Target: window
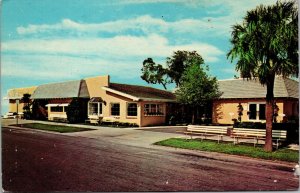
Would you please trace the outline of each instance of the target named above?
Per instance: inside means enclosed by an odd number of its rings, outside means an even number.
[[[256,119],[257,109],[256,110],[257,105],[255,104],[249,104],[249,112],[250,110],[249,115],[249,119],[253,119],[251,120],[255,119],[254,120]]]
[[[259,104],[259,120],[266,120],[265,109],[265,104]]]
[[[127,110],[127,115],[130,116],[137,116],[137,103],[128,103]]]
[[[111,103],[111,115],[114,116],[120,116],[120,104],[118,103]]]
[[[50,111],[53,112],[63,112],[63,107],[61,106],[52,106],[51,108],[50,106]]]
[[[261,103],[257,104],[258,103],[251,103],[253,104],[249,104],[249,111],[248,116],[249,114],[249,120],[264,120],[266,119],[265,114],[265,104]]]
[[[102,114],[102,103],[95,102],[91,102],[89,103],[89,107],[88,111],[89,115],[98,115]]]
[[[163,110],[163,105],[161,104],[145,104],[144,107],[144,115],[164,115]]]

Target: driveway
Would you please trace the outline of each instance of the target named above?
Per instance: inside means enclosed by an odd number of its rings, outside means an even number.
[[[151,145],[152,141],[180,135],[176,134],[113,128],[108,128],[97,130],[63,135],[32,130],[7,128],[2,128],[3,188],[8,191],[98,191],[209,191],[282,190],[297,190],[299,186],[299,181],[293,174],[294,163],[275,162],[222,154],[178,149]]]
[[[94,139],[99,139],[106,138],[106,140],[114,141],[123,144],[145,147],[153,146],[152,144],[158,141],[175,137],[184,137],[186,136],[175,131],[182,131],[187,129],[184,127],[167,127],[133,128],[127,128],[105,127],[89,125],[81,125],[61,123],[51,122],[45,121],[25,120],[21,119],[23,120],[19,120],[19,124],[30,123],[32,122],[59,125],[68,125],[78,127],[85,127],[90,128],[95,130],[82,132],[66,133],[62,133],[59,135],[65,135],[70,136],[87,138]],[[2,119],[2,125],[5,126],[16,124],[16,119]],[[39,132],[44,132],[43,130]]]

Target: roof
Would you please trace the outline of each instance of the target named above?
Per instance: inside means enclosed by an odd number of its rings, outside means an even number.
[[[46,84],[38,86],[37,88],[31,97],[33,99],[38,99],[67,98],[79,97],[80,98],[89,98],[89,93],[88,93],[86,84],[84,80],[75,80],[77,81],[72,81],[57,83]]]
[[[175,95],[172,93],[168,91],[158,89],[144,86],[130,85],[126,84],[110,83],[109,88],[110,89],[114,91],[116,91],[120,93],[124,93],[129,96],[132,96],[138,99],[145,100],[152,100],[171,101],[175,101],[176,99]]]
[[[254,98],[265,98],[266,96],[266,86],[261,85],[257,79],[248,80],[244,79],[234,79],[230,80],[222,80],[218,81],[219,85],[219,90],[223,93],[221,97],[221,99]],[[277,77],[275,78],[274,87],[274,97],[277,98],[299,98],[299,82],[288,78]]]
[[[92,103],[93,102],[103,102],[103,99],[100,97],[93,97],[88,101]]]
[[[21,88],[17,88],[8,90],[7,98],[10,99],[20,99],[22,98],[24,94],[28,94],[32,95],[32,94],[35,90],[37,87],[38,86],[33,86],[31,87]]]

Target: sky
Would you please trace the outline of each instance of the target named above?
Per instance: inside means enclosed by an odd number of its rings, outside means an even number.
[[[209,66],[209,74],[220,79],[231,79],[238,74],[235,70],[235,63],[231,63],[226,56],[231,47],[230,41],[232,26],[236,24],[241,24],[246,12],[261,4],[267,5],[274,4],[276,0],[148,0],[37,0],[1,0],[1,102],[2,114],[8,111],[8,101],[3,99],[7,93],[8,89],[33,86],[47,83],[67,81],[109,74],[112,82],[150,86],[163,89],[162,85],[149,85],[140,78],[143,60],[150,57],[157,63],[164,65],[166,57],[170,57],[177,50],[197,51],[204,59],[205,63]],[[168,90],[174,89],[174,85],[169,85]]]

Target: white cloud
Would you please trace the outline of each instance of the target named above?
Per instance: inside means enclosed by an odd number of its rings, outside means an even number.
[[[63,31],[68,32],[73,35],[75,34],[81,36],[87,34],[89,35],[104,32],[115,33],[119,34],[128,31],[126,30],[140,31],[147,34],[158,33],[174,33],[185,34],[189,33],[200,36],[207,37],[230,35],[231,26],[237,23],[241,23],[243,18],[248,10],[250,10],[261,4],[267,5],[274,4],[276,0],[257,0],[247,1],[225,0],[192,0],[188,1],[166,0],[156,0],[152,1],[144,0],[140,1],[129,0],[116,3],[123,4],[168,3],[176,3],[190,6],[195,8],[201,8],[205,10],[207,15],[201,18],[186,18],[170,22],[166,21],[161,18],[156,18],[149,15],[142,15],[134,18],[124,19],[99,23],[81,23],[68,19],[63,19],[61,22],[53,24],[47,24],[37,25],[31,24],[27,26],[21,26],[17,28],[17,32],[21,35],[39,34],[46,33],[49,35],[57,35]]]
[[[170,45],[169,41],[164,37],[153,33],[152,35],[139,37],[133,36],[117,36],[110,38],[88,38],[58,39],[44,40],[38,39],[16,40],[2,43],[2,51],[9,51],[25,53],[62,54],[69,54],[89,57],[90,56],[97,56],[101,58],[123,58],[123,59],[135,57],[167,57],[177,50],[187,50],[191,51],[195,50],[202,55],[206,62],[213,62],[218,61],[218,56],[224,54],[221,50],[216,47],[209,44],[196,42],[191,44],[174,45]]]
[[[73,34],[77,34],[81,35],[88,34],[88,35],[95,34],[103,32],[114,33],[120,34],[130,30],[143,32],[145,34],[160,33],[164,34],[168,33],[179,34],[190,34],[206,36],[213,36],[218,35],[229,34],[230,24],[230,18],[226,17],[209,18],[207,17],[200,19],[183,19],[172,22],[168,22],[160,18],[155,18],[151,16],[147,15],[143,15],[138,17],[125,20],[119,20],[107,22],[99,23],[80,23],[73,21],[69,19],[64,19],[59,23],[53,24],[33,25],[29,25],[26,27],[18,27],[17,32],[21,35],[39,34],[48,33],[51,35],[65,31]]]
[[[80,23],[73,21],[69,19],[63,19],[60,23],[52,24],[33,25],[29,25],[26,27],[21,26],[17,28],[17,32],[22,35],[31,34],[43,33],[48,32],[58,32],[62,30],[76,31],[81,32],[91,33],[104,32],[108,32],[115,33],[122,32],[128,30],[141,30],[146,33],[147,32],[151,32],[152,29],[158,29],[161,31],[166,31],[167,22],[161,19],[157,19],[152,17],[148,15],[145,15],[134,18],[126,20],[119,20],[100,23]]]
[[[13,55],[7,55],[3,57],[2,76],[18,78],[24,79],[30,77],[31,80],[48,80],[47,83],[50,80],[69,80],[78,79],[79,76],[83,78],[89,76],[102,75],[109,74],[113,76],[120,76],[126,79],[132,78],[132,74],[128,73],[129,72],[135,73],[138,72],[141,62],[137,61],[135,63],[131,63],[134,61],[117,61],[105,60],[98,58],[86,58],[66,56],[56,55],[19,55],[21,56]]]

